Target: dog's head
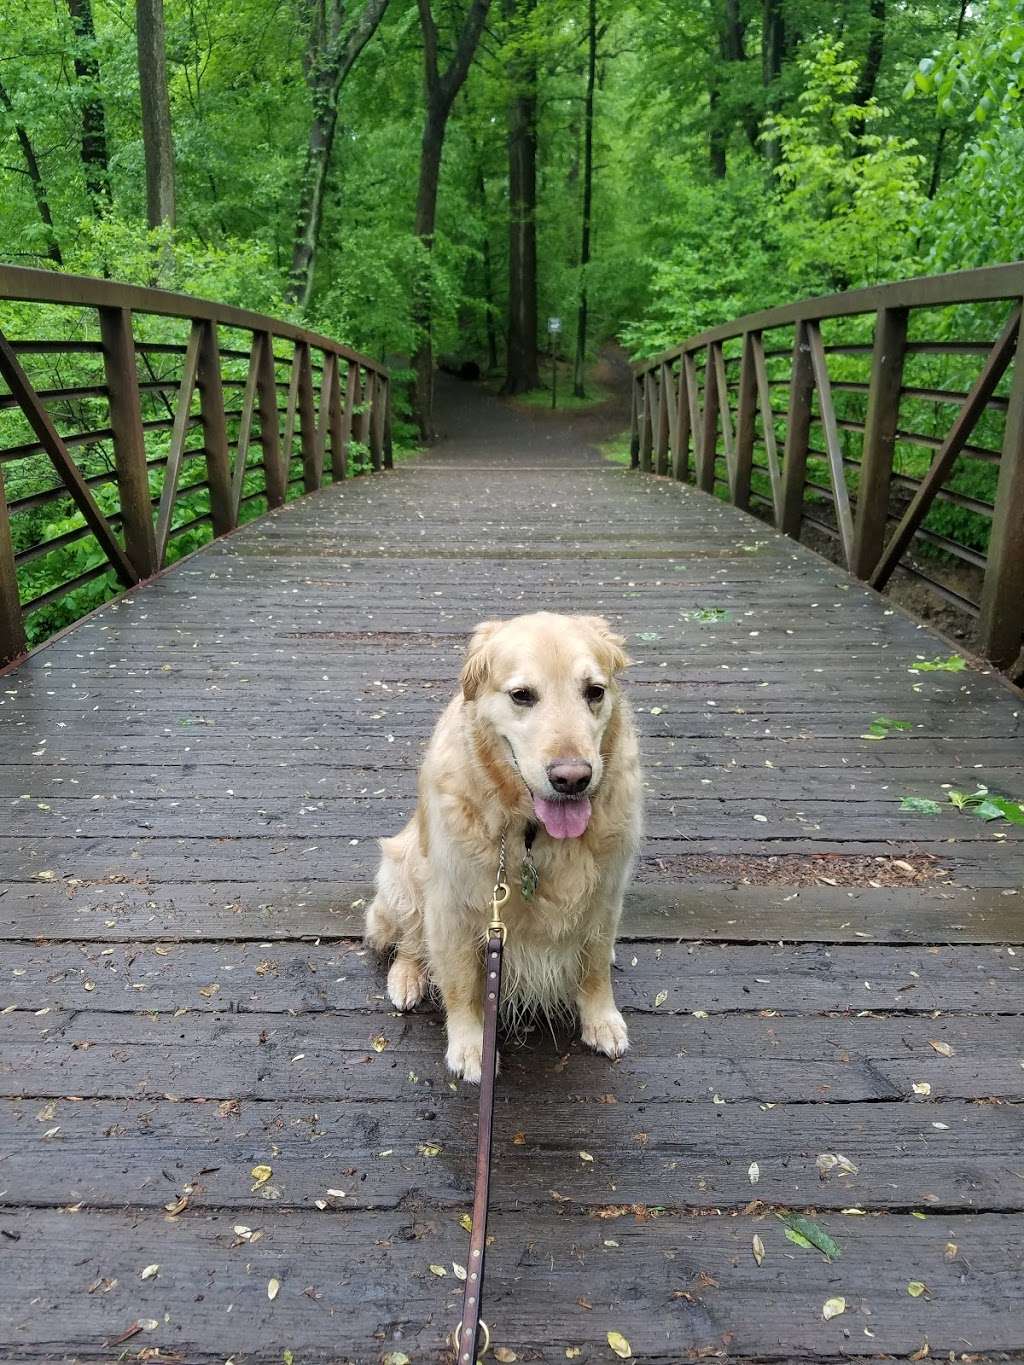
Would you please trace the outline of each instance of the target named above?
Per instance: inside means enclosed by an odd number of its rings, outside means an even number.
[[[599,786],[605,770],[605,739],[619,700],[616,676],[628,663],[621,640],[602,617],[537,613],[502,622],[486,622],[477,627],[471,641],[461,677],[463,698],[474,707],[474,717],[498,738],[531,794],[537,818],[553,838],[577,837],[585,831],[591,815],[590,799]]]

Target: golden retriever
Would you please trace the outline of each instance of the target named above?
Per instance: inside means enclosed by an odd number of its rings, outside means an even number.
[[[483,1025],[484,949],[501,835],[507,833],[509,898],[502,912],[507,928],[503,1017],[577,1007],[584,1043],[614,1058],[628,1047],[627,1028],[613,998],[610,972],[625,888],[640,837],[642,794],[637,739],[630,709],[616,678],[628,662],[619,638],[601,617],[539,613],[477,626],[461,672],[461,689],[439,719],[421,766],[417,810],[401,834],[383,840],[375,897],[366,914],[366,941],[380,951],[397,948],[388,976],[388,996],[400,1010],[415,1007],[430,985],[438,990],[447,1016],[447,1067],[470,1082],[480,1080]]]

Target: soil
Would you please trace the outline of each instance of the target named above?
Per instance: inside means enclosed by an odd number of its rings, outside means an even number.
[[[667,876],[674,880],[701,882],[728,882],[735,885],[784,886],[912,887],[950,879],[949,859],[939,860],[931,855],[918,852],[909,852],[900,856],[851,856],[834,853],[810,855],[681,855],[642,858],[635,878],[637,882],[658,881]]]

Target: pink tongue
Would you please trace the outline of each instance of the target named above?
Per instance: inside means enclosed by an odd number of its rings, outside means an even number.
[[[555,801],[534,796],[535,813],[549,835],[555,839],[578,838],[585,832],[591,817],[592,809],[590,800],[586,798],[573,800]]]

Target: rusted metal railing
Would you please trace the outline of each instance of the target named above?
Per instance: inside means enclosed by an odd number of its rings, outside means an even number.
[[[0,665],[26,649],[26,619],[105,575],[130,588],[165,566],[178,538],[203,526],[222,536],[253,511],[279,507],[297,488],[306,494],[346,475],[355,442],[374,470],[391,466],[389,373],[381,364],[317,334],[272,318],[192,297],[104,280],[0,266]],[[81,572],[69,573],[70,546],[90,561]],[[58,527],[47,527],[41,509],[48,508]]]
[[[898,569],[976,620],[977,648],[1001,667],[1020,666],[1024,623],[1024,334],[1020,326],[1024,281],[1024,262],[819,297],[741,318],[697,335],[634,368],[632,464],[686,481],[759,514],[796,539],[807,526],[832,541],[839,560],[855,575],[882,589]]]

